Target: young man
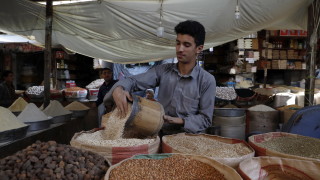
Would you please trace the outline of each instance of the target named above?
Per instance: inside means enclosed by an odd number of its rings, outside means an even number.
[[[103,68],[101,72],[101,78],[103,78],[105,80],[101,87],[100,86],[97,98],[96,105],[99,106],[103,101],[104,96],[106,95],[117,81],[118,80],[113,80],[113,71],[109,68]]]
[[[106,112],[110,112],[112,108],[112,106],[111,105],[107,106],[104,106],[103,101],[104,96],[106,95],[117,81],[113,79],[113,71],[109,68],[103,68],[101,72],[101,78],[103,78],[105,80],[101,87],[100,86],[97,98],[96,105],[98,108],[98,124],[99,128],[101,125],[101,121],[102,117]]]
[[[2,79],[4,80],[0,85],[0,106],[7,107],[8,107],[17,99],[17,95],[15,93],[15,89],[13,83],[14,75],[12,71],[4,71],[2,74]]]
[[[128,109],[127,101],[132,99],[130,95],[133,91],[143,90],[159,86],[158,100],[163,106],[166,114],[164,117],[165,123],[162,129],[164,134],[171,134],[185,131],[191,133],[198,133],[203,132],[211,125],[214,105],[216,83],[214,77],[196,64],[197,56],[202,50],[205,38],[205,28],[198,22],[189,20],[180,23],[174,28],[177,35],[176,42],[176,52],[178,64],[165,64],[154,67],[145,73],[130,77],[118,82],[104,98],[104,103],[109,103],[109,100],[114,100],[123,117],[127,113]]]

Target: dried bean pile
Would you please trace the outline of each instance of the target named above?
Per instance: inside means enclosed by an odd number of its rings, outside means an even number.
[[[282,153],[293,155],[306,157],[311,158],[320,159],[320,139],[300,136],[296,137],[282,136],[284,137],[280,137],[269,140],[261,143],[257,143],[259,146]]]
[[[74,148],[68,145],[57,144],[55,141],[43,142],[37,141],[37,142],[18,152],[11,156],[9,156],[0,160],[0,180],[24,180],[28,179],[37,180],[39,179],[44,180],[56,180],[60,179],[71,180],[100,180],[105,174],[108,168],[106,161],[101,157],[91,152]]]
[[[199,136],[167,136],[166,143],[174,149],[182,153],[201,155],[207,156],[215,158],[238,158],[245,155],[252,153],[252,150],[248,148],[245,144],[241,143],[231,144],[226,143],[213,139],[205,137]]]
[[[109,179],[112,180],[144,180],[157,179],[162,180],[166,179],[177,180],[221,180],[225,179],[224,175],[222,174],[213,167],[205,163],[195,160],[191,158],[179,155],[174,155],[170,157],[158,160],[156,159],[131,159],[124,162],[122,164],[111,171]]]

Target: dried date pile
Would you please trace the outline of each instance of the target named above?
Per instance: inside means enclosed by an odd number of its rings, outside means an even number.
[[[0,180],[23,180],[27,179],[38,180],[38,179],[45,180],[51,180],[60,179],[73,180],[77,179],[82,180],[87,180],[92,179],[99,180],[103,178],[108,168],[108,165],[104,158],[91,152],[74,148],[68,145],[58,144],[54,141],[44,142],[37,141],[37,142],[18,152],[11,156],[9,156],[0,160]]]

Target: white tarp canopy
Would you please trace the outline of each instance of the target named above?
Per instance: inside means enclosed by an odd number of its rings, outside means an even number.
[[[177,23],[189,19],[199,21],[206,27],[206,35],[205,48],[213,47],[222,44],[263,29],[307,29],[307,9],[313,0],[239,0],[241,19],[235,19],[236,0],[163,0],[163,19],[162,24],[165,30],[165,34],[163,38],[156,37],[156,32],[160,19],[160,0],[101,0],[89,2],[54,6],[53,25],[53,45],[61,45],[70,50],[85,55],[117,63],[131,63],[152,61],[175,57],[175,37],[174,28]],[[0,31],[12,33],[25,36],[44,44],[45,40],[45,6],[26,0],[2,0],[0,8]]]

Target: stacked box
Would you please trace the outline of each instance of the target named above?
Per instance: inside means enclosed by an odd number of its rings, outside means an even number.
[[[279,59],[280,58],[280,54],[279,50],[272,50],[272,59]]]
[[[287,69],[287,60],[272,60],[272,69]]]
[[[300,61],[296,61],[295,64],[295,69],[302,69],[302,62]]]
[[[287,59],[287,51],[285,50],[281,50],[280,53],[280,59]]]

